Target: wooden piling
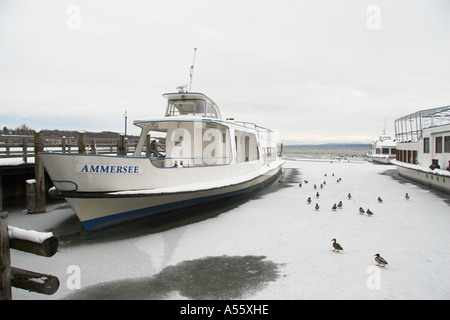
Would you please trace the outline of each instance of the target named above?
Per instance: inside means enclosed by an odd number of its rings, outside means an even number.
[[[10,252],[8,230],[8,214],[4,212],[0,212],[0,300],[12,300],[11,289],[11,277],[10,256]]]
[[[78,138],[78,153],[81,154],[86,154],[86,132],[80,132]]]
[[[35,160],[35,169],[36,191],[36,213],[41,213],[46,212],[45,189],[45,175],[44,166],[39,156],[39,152],[43,152],[43,145],[42,132],[35,132],[34,138]]]
[[[50,257],[54,255],[58,250],[59,242],[56,237],[53,236],[46,239],[41,243],[36,243],[31,241],[20,239],[16,239],[14,238],[10,239],[10,248],[42,256],[46,257]]]
[[[117,155],[126,155],[126,149],[125,138],[124,134],[119,134],[119,137],[117,143]]]
[[[11,267],[11,285],[18,288],[34,292],[48,295],[52,295],[58,290],[59,286],[59,279],[55,276],[34,272],[13,267]]]

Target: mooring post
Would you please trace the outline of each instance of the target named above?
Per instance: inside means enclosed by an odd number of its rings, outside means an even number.
[[[2,177],[0,174],[0,212],[3,211],[3,200],[2,185]]]
[[[146,153],[146,157],[150,157],[152,152],[153,152],[152,148],[151,139],[150,135],[148,135],[146,136],[145,147]]]
[[[117,143],[117,155],[126,155],[126,151],[125,138],[124,134],[119,134],[119,137]]]
[[[9,241],[8,230],[8,214],[5,212],[0,212],[0,300],[12,300],[11,289],[11,276],[10,253]]]
[[[36,191],[36,213],[41,213],[46,212],[45,189],[45,175],[44,166],[38,154],[43,151],[43,145],[42,132],[40,131],[35,133],[34,138],[35,162],[35,169]]]
[[[78,141],[78,153],[81,154],[86,154],[86,132],[79,132]]]

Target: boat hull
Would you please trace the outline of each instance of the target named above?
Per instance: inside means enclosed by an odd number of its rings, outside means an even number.
[[[391,164],[391,161],[395,159],[394,157],[382,156],[369,156],[369,159],[374,162],[384,164]]]
[[[53,190],[53,193],[60,197],[66,195],[65,198],[75,211],[84,228],[88,231],[93,231],[119,224],[191,206],[235,196],[255,191],[274,181],[281,173],[281,163],[280,165],[252,179],[230,185],[214,188],[192,191],[157,193],[146,194],[145,192],[127,193],[66,193]]]
[[[402,163],[398,161],[393,161],[397,166],[397,170],[400,176],[411,180],[432,188],[438,189],[445,192],[450,193],[450,175],[446,174],[444,170],[433,170],[416,166],[410,164],[406,165],[402,165]],[[440,171],[444,171],[444,173],[440,173]]]

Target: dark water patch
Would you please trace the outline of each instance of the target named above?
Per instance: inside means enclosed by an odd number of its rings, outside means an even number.
[[[135,300],[166,299],[170,294],[177,293],[185,298],[202,300],[217,299],[241,299],[264,288],[268,283],[276,280],[278,276],[278,266],[274,262],[265,260],[266,256],[220,256],[216,257],[207,257],[199,259],[184,261],[174,266],[168,266],[159,273],[151,277],[146,277],[120,280],[102,283],[78,290],[68,295],[63,299],[100,300],[130,299]]]

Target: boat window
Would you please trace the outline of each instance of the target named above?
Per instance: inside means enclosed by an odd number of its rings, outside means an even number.
[[[206,116],[212,118],[218,118],[217,112],[215,108],[209,103],[207,103],[207,109]]]
[[[168,107],[167,116],[172,116],[187,115],[191,114],[195,115],[195,114],[205,116],[205,100],[170,100]]]
[[[426,137],[423,140],[423,152],[426,153],[430,153],[430,138]]]
[[[238,130],[235,131],[236,151],[237,155],[236,156],[236,162],[238,163],[257,160],[259,159],[259,154],[257,142],[255,134]]]
[[[442,136],[438,137],[436,137],[435,140],[435,147],[436,153],[442,153],[443,148],[441,147],[443,147],[442,142]]]
[[[444,139],[444,153],[450,153],[450,136],[445,136]]]

